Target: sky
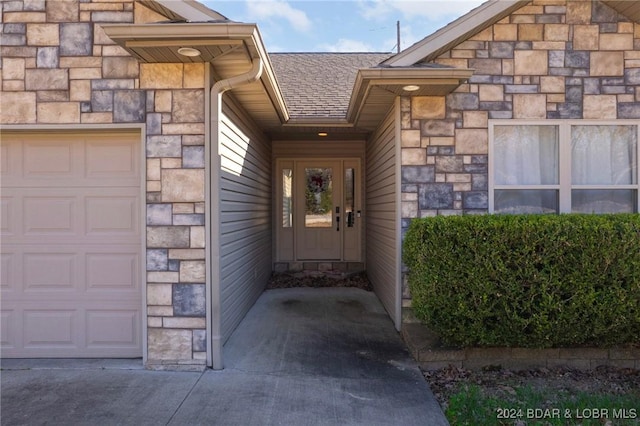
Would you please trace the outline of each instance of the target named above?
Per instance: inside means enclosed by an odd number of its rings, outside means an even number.
[[[400,21],[401,48],[405,49],[481,4],[484,0],[343,0],[339,1],[321,0],[199,0],[210,8],[235,21],[250,23],[257,23],[267,50],[271,52],[396,52],[397,40],[397,21]]]

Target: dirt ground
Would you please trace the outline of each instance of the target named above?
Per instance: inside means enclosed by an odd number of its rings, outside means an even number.
[[[423,371],[423,375],[429,383],[434,394],[441,406],[445,409],[451,396],[456,393],[461,386],[467,384],[474,384],[479,386],[485,395],[498,396],[515,393],[514,387],[530,386],[534,389],[549,389],[553,391],[566,391],[570,393],[604,393],[616,395],[635,393],[640,400],[640,370],[608,367],[599,367],[594,370],[588,371],[564,368],[521,370],[523,371],[495,370],[471,371],[452,366],[443,369],[431,371]]]
[[[326,273],[305,271],[303,272],[297,272],[275,273],[273,274],[266,289],[290,288],[295,287],[311,287],[315,288],[326,287],[354,287],[368,291],[372,291],[372,286],[365,273],[363,272],[355,274],[345,274],[337,272],[332,272]]]

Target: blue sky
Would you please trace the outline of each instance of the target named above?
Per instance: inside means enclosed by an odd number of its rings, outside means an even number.
[[[210,7],[232,20],[249,23],[257,23],[268,51],[273,52],[396,52],[396,22],[400,20],[401,34],[401,48],[405,49],[483,2],[482,0],[344,0],[340,1],[308,0],[199,0]]]

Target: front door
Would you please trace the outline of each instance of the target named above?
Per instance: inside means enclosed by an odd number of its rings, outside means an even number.
[[[296,199],[297,247],[298,260],[341,260],[341,230],[342,186],[341,165],[339,161],[298,161],[296,167],[294,180],[296,184]]]
[[[278,170],[279,178],[277,194],[279,200],[277,204],[281,216],[277,221],[277,261],[310,261],[361,262],[361,194],[360,159],[296,159],[286,160],[278,160]]]

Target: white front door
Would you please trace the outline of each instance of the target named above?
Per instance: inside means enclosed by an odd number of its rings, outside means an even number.
[[[341,227],[345,225],[341,223],[342,215],[342,177],[340,161],[299,161],[296,165],[294,181],[296,194],[296,223],[297,255],[299,260],[340,260],[342,256],[341,244],[342,238]]]
[[[277,221],[277,261],[311,261],[362,262],[361,239],[362,219],[360,159],[353,159],[301,159],[279,160],[277,169],[279,177],[277,190],[279,217]]]

